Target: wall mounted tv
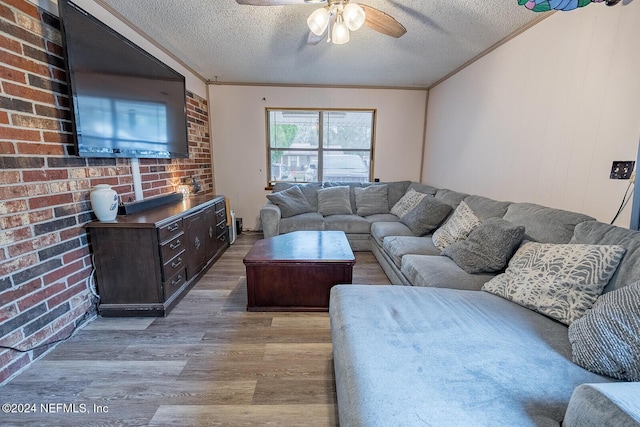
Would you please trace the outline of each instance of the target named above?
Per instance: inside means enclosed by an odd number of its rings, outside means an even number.
[[[59,10],[64,37],[68,78],[71,89],[74,126],[78,155],[84,157],[169,158],[188,158],[188,150],[185,81],[184,77],[70,1],[59,0]]]

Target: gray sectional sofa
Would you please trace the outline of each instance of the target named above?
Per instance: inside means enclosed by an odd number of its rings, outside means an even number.
[[[277,198],[263,206],[261,217],[265,237],[297,230],[344,230],[354,250],[371,250],[394,285],[408,286],[337,285],[331,291],[330,314],[340,426],[480,426],[560,426],[640,425],[640,331],[640,282],[640,233],[599,222],[585,215],[533,204],[503,202],[405,181],[386,184],[388,211],[359,216],[356,190],[371,184],[345,183],[311,184],[298,186],[308,205],[304,214],[289,210],[284,219]],[[437,246],[439,234],[463,206],[473,211],[479,224],[510,224],[512,232],[521,232],[517,248],[510,249],[503,269],[470,273],[464,259]],[[411,189],[452,207],[445,219],[430,221],[436,228],[419,236],[413,223],[390,213]],[[348,185],[352,214],[322,215],[317,190]],[[556,282],[575,284],[582,280],[601,284],[584,307],[581,294],[557,292]],[[551,261],[536,271],[536,266],[556,254],[556,248],[581,249],[580,255]],[[572,261],[578,265],[570,278],[550,279]],[[476,224],[471,234],[446,248],[462,247],[482,228]],[[286,191],[292,186],[280,183],[273,192]],[[562,310],[580,313],[567,321]],[[490,242],[487,252],[500,245]],[[562,309],[545,300],[551,297]]]

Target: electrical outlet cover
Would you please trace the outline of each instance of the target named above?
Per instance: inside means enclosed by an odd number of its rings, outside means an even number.
[[[630,179],[635,165],[635,161],[614,161],[611,168],[610,179],[621,179],[626,180]]]

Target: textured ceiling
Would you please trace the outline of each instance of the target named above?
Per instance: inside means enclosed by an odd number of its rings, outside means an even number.
[[[398,39],[383,35],[365,26],[351,34],[351,41],[343,46],[323,41],[316,45],[307,45],[308,30],[305,18],[319,6],[310,5],[273,6],[269,7],[238,5],[235,0],[99,0],[101,4],[115,11],[207,80],[223,83],[337,85],[400,87],[428,87],[503,39],[542,16],[518,5],[516,0],[363,0],[359,2],[379,9],[391,15],[407,28],[407,34]]]

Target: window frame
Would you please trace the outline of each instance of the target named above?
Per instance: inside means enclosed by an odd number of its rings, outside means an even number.
[[[323,167],[323,154],[334,151],[346,154],[350,152],[355,153],[369,152],[369,160],[368,165],[369,171],[368,182],[373,182],[374,178],[374,167],[377,115],[377,109],[373,108],[293,108],[291,107],[283,108],[265,107],[265,114],[266,154],[266,171],[267,189],[272,189],[275,184],[280,182],[293,183],[297,183],[324,182],[322,175]],[[271,127],[270,112],[302,112],[317,113],[318,121],[318,147],[314,148],[302,147],[286,148],[286,151],[308,153],[314,150],[317,154],[317,163],[318,177],[317,181],[299,181],[291,179],[277,180],[271,180],[272,164],[271,160],[273,151],[283,151],[282,147],[271,147]],[[371,140],[369,149],[359,148],[324,148],[324,114],[332,112],[358,112],[371,113]]]

